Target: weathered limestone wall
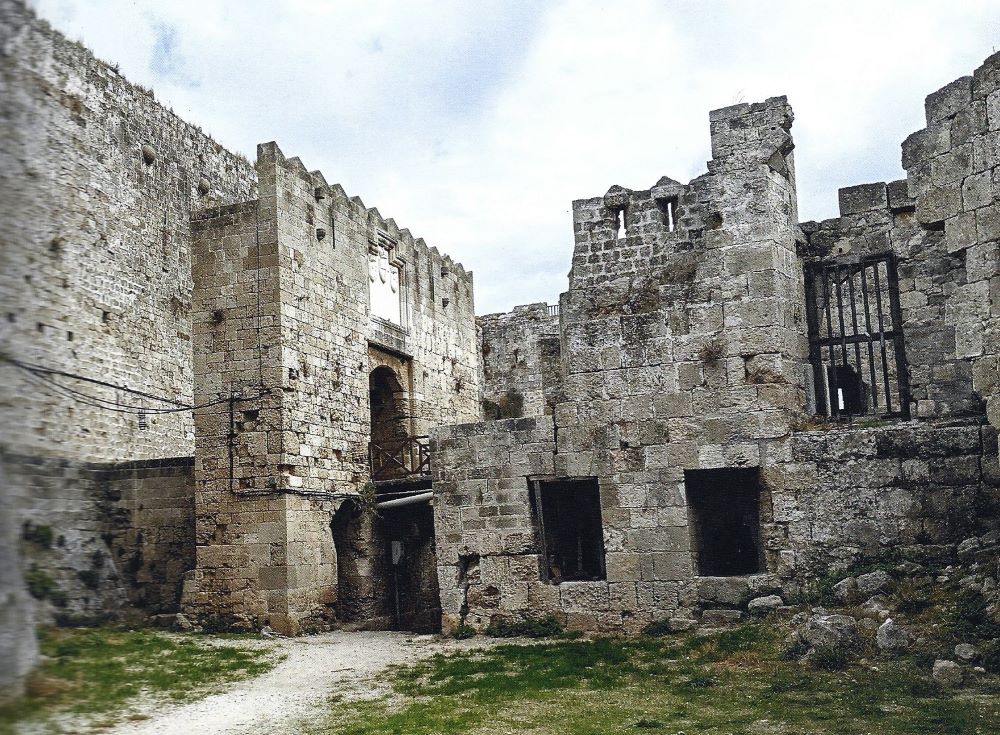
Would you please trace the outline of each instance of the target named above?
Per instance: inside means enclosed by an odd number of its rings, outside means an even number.
[[[841,189],[841,218],[797,227],[789,109],[783,98],[713,112],[710,171],[686,186],[665,178],[647,193],[613,187],[604,197],[574,202],[575,246],[569,291],[561,297],[561,396],[551,419],[448,427],[435,433],[435,479],[439,571],[445,628],[462,623],[481,628],[493,619],[555,613],[573,627],[632,631],[650,619],[691,615],[694,608],[736,606],[746,593],[782,587],[793,593],[832,565],[844,566],[898,547],[929,554],[997,524],[1000,505],[997,434],[1000,275],[996,201],[1000,131],[1000,55],[927,99],[928,128],[910,137],[902,149],[909,180]],[[851,258],[888,252],[896,254],[913,420],[838,425],[812,419],[813,377],[808,361],[803,265],[819,258]],[[696,527],[684,471],[760,467],[762,573],[730,581],[696,576]],[[546,585],[528,495],[530,479],[595,477],[599,483],[607,580]]]
[[[40,622],[114,619],[132,607],[152,614],[177,611],[183,575],[194,563],[194,529],[191,458],[179,458],[116,463],[83,463],[60,459],[41,459],[5,452],[2,457],[3,469],[13,495],[11,502],[16,527],[12,538],[19,544],[23,573],[31,593],[36,599],[37,618]]]
[[[977,400],[987,402],[987,416],[994,427],[1000,427],[1000,247],[1000,69],[1000,54],[994,54],[970,77],[963,77],[927,97],[926,104],[927,127],[910,136],[903,144],[903,161],[910,195],[916,197],[916,219],[923,228],[944,229],[943,247],[955,264],[955,283],[941,294],[946,302],[944,322],[954,333],[954,359],[965,359],[972,372],[972,388]]]
[[[771,446],[787,435],[794,411],[804,404],[805,331],[801,266],[795,256],[795,203],[790,109],[783,97],[760,104],[738,106],[712,113],[713,158],[707,174],[685,186],[664,177],[652,190],[637,192],[614,187],[604,197],[574,202],[575,246],[569,291],[561,298],[560,319],[564,371],[563,400],[555,406],[552,429],[535,420],[530,440],[519,437],[518,422],[455,428],[457,436],[437,432],[435,485],[442,598],[446,626],[456,624],[466,608],[466,623],[480,626],[494,615],[523,615],[549,611],[566,615],[570,626],[608,630],[632,630],[685,604],[695,592],[684,490],[684,469],[772,465],[778,461]],[[552,585],[540,582],[536,540],[531,535],[527,479],[531,477],[598,478],[608,579]],[[468,560],[479,544],[478,573],[489,576],[496,565],[510,570],[508,583],[483,582],[491,591],[481,600],[468,600]],[[476,497],[505,499],[479,517]],[[518,532],[495,537],[491,532],[512,527]]]
[[[21,568],[21,554],[19,548],[13,489],[6,471],[6,463],[0,460],[0,659],[5,663],[0,669],[0,706],[19,697],[24,693],[25,681],[38,661],[39,653],[35,634],[34,603],[25,586]]]
[[[996,430],[979,422],[956,421],[902,422],[871,428],[842,427],[801,432],[792,435],[789,447],[793,462],[785,466],[781,491],[772,492],[773,520],[768,536],[774,553],[793,559],[798,577],[821,576],[831,565],[843,567],[886,550],[951,544],[990,529],[1000,505],[1000,473],[997,468]],[[778,572],[791,571],[779,565]]]
[[[6,310],[0,319],[0,352],[28,361],[188,402],[192,396],[191,343],[190,212],[194,209],[254,197],[257,179],[251,165],[157,103],[150,91],[137,87],[79,45],[59,35],[16,0],[6,0],[0,9],[0,136],[6,142],[0,152],[0,197],[5,209],[0,221],[0,299]],[[5,419],[0,441],[13,452],[97,461],[190,455],[193,450],[193,424],[189,413],[148,416],[148,429],[139,429],[137,416],[84,406],[41,386],[7,364],[0,364],[0,403]],[[126,400],[126,396],[91,387],[103,399]],[[154,160],[145,161],[142,147],[150,145]]]
[[[487,418],[510,418],[551,414],[553,405],[556,401],[561,378],[559,327],[558,310],[543,303],[516,306],[510,313],[490,314],[476,317],[480,329],[483,381],[483,400]]]
[[[216,404],[196,412],[197,569],[185,590],[185,610],[200,618],[212,617],[229,626],[257,628],[265,621],[285,633],[324,626],[336,619],[338,571],[331,521],[344,498],[357,497],[369,478],[368,445],[370,435],[369,374],[377,365],[393,368],[411,403],[411,430],[418,435],[449,417],[478,418],[479,385],[471,274],[344,192],[269,143],[258,147],[259,200],[200,213],[194,220],[195,401]],[[400,299],[403,324],[396,326],[369,318],[370,251],[385,246],[402,269]]]

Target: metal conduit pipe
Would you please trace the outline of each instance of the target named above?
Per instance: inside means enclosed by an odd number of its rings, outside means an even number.
[[[433,491],[426,491],[414,495],[380,502],[376,503],[376,509],[382,509],[398,507],[425,502],[429,502],[433,497]]]

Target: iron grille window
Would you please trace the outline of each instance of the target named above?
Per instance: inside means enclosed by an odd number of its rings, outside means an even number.
[[[806,268],[806,293],[811,362],[814,370],[817,412],[833,418],[849,419],[856,416],[909,417],[909,392],[904,349],[897,273],[894,254],[882,254],[848,261],[842,260],[813,263]]]

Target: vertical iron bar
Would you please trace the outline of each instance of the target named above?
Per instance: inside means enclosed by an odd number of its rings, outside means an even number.
[[[529,480],[534,498],[535,504],[537,523],[537,528],[539,536],[539,548],[541,556],[540,563],[540,572],[542,577],[542,581],[549,582],[551,577],[547,547],[540,480]]]
[[[854,276],[855,272],[853,266],[848,266],[848,289],[850,302],[851,320],[853,332],[852,337],[858,338],[858,318],[856,304],[856,290],[854,284]],[[863,374],[860,343],[856,338],[854,342],[857,372],[860,379]]]
[[[865,312],[865,321],[867,333],[867,338],[869,369],[871,380],[871,385],[870,390],[873,401],[873,413],[877,416],[879,412],[878,408],[879,404],[877,379],[875,369],[875,361],[869,300],[869,296],[867,286],[867,271],[868,265],[862,260],[861,267],[861,284],[862,296]]]
[[[836,364],[835,349],[832,328],[832,315],[830,305],[829,275],[831,271],[831,267],[823,267],[821,271],[823,280],[824,296],[824,305],[827,324],[829,358],[832,371],[825,378],[828,390],[831,417],[839,418],[838,381],[836,373]]]
[[[886,266],[887,284],[889,288],[890,309],[893,329],[893,344],[897,370],[897,386],[900,402],[900,413],[904,416],[908,415],[910,403],[908,375],[905,358],[902,334],[902,315],[899,297],[898,276],[895,259],[891,254],[886,259]]]
[[[838,316],[838,322],[840,331],[841,343],[841,359],[844,367],[849,367],[848,354],[844,316],[843,295],[841,276],[842,267],[836,264],[835,269]],[[838,392],[838,409],[840,401]]]
[[[874,261],[873,266],[876,301],[878,315],[881,358],[886,399],[886,410],[888,414],[892,414],[892,409],[891,392],[889,382],[888,364],[885,340],[885,331],[883,315],[883,307],[881,295],[881,286],[879,276],[879,266],[882,261],[879,259]]]
[[[805,282],[807,328],[809,336],[810,361],[813,367],[814,381],[814,390],[817,413],[820,413],[820,398],[821,390],[827,405],[827,410],[822,413],[829,414],[829,398],[828,393],[829,387],[823,366],[819,332],[818,297],[816,291],[816,278],[817,270],[814,266],[806,269],[806,284]]]

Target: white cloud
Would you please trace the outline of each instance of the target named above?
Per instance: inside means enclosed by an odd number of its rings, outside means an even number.
[[[118,62],[129,79],[155,87],[158,97],[232,147],[252,156],[256,142],[271,140],[399,223],[475,270],[479,312],[501,310],[523,302],[555,299],[564,287],[572,250],[570,202],[602,194],[611,184],[647,188],[664,174],[686,181],[702,172],[708,153],[708,110],[785,93],[796,111],[797,168],[802,218],[835,216],[837,187],[900,177],[899,142],[922,125],[923,96],[977,67],[1000,35],[996,0],[966,0],[960,4],[913,0],[821,3],[768,0],[521,3],[258,1],[36,0],[40,13],[72,37],[80,37],[103,58]]]

